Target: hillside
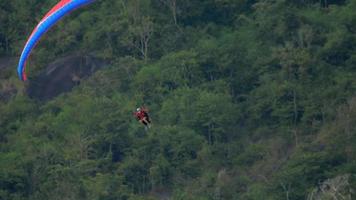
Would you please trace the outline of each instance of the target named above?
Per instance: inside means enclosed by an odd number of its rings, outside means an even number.
[[[356,199],[356,95],[356,0],[336,1],[236,0],[99,0],[70,14],[62,20],[45,35],[34,49],[27,64],[28,82],[19,81],[16,72],[17,63],[8,58],[18,58],[28,36],[41,18],[57,1],[52,0],[0,1],[0,142],[0,199],[13,200],[151,200],[155,199],[186,200],[245,200]],[[153,126],[147,131],[133,116],[134,109],[143,105],[149,108]],[[82,55],[90,55],[90,61],[83,65]],[[35,96],[30,92],[34,86]]]

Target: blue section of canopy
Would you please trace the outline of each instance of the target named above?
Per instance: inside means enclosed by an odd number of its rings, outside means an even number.
[[[72,0],[72,1],[68,3],[61,7],[39,23],[31,35],[26,44],[22,52],[19,62],[17,71],[18,73],[19,78],[24,81],[28,78],[26,78],[25,70],[26,62],[32,50],[43,35],[45,33],[57,22],[63,17],[67,14],[76,9],[83,6],[91,3],[95,1],[96,0]]]

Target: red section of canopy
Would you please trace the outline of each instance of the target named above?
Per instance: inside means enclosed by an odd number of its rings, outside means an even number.
[[[67,4],[73,1],[74,0],[62,0],[54,6],[41,20],[40,22],[44,21],[46,18],[61,8]],[[36,32],[37,30],[37,26],[32,32],[29,38],[31,38],[35,31]]]
[[[53,13],[57,11],[59,9],[72,1],[73,0],[62,0],[52,8],[45,16],[41,21],[49,16]]]

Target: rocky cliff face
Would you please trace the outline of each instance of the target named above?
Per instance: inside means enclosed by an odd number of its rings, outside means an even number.
[[[338,176],[332,179],[329,179],[325,181],[311,192],[308,197],[308,200],[342,200],[352,200],[356,198],[355,193],[355,188],[352,188],[351,181],[352,178],[356,178],[349,174],[345,174],[347,175]]]
[[[16,65],[16,62],[17,58],[13,57],[1,57],[0,60],[0,70],[7,69],[5,68],[11,67]]]
[[[76,55],[64,57],[52,63],[43,71],[37,76],[29,81],[29,84],[26,91],[29,96],[36,99],[41,100],[48,100],[53,98],[65,92],[69,92],[73,87],[80,84],[81,80],[89,76],[99,69],[106,66],[106,62],[102,60],[89,56]]]
[[[18,90],[14,84],[14,83],[8,80],[11,75],[12,77],[12,74],[16,73],[16,63],[18,58],[12,57],[1,57],[0,60],[0,101],[6,101],[10,99],[16,94]]]

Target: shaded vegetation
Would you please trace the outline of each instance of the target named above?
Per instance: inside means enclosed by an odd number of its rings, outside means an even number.
[[[355,98],[356,80],[356,0],[341,1],[231,0],[178,1],[174,0],[98,0],[97,2],[70,15],[59,23],[46,35],[35,49],[28,64],[30,80],[40,74],[47,64],[61,57],[74,53],[89,54],[109,62],[110,66],[81,81],[73,90],[50,101],[39,102],[30,98],[22,92],[27,85],[17,81],[16,66],[0,69],[0,93],[15,88],[12,98],[0,98],[0,199],[14,200],[71,199],[129,200],[169,198],[176,200],[261,199],[306,199],[312,190],[327,179],[348,174],[354,175],[356,167],[356,102]],[[56,1],[50,0],[14,0],[0,2],[0,57],[18,56],[28,34],[40,18]],[[132,111],[139,105],[148,105],[152,116],[152,128],[147,132],[132,116]],[[350,187],[356,187],[353,180]]]

